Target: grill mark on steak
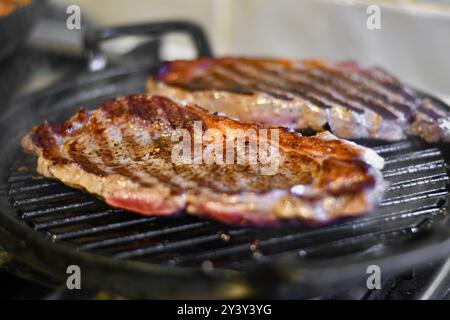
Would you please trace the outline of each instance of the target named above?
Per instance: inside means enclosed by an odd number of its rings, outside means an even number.
[[[341,76],[338,72],[331,74],[317,72],[320,70],[314,69],[307,69],[299,71],[302,73],[313,82],[319,82],[332,89],[334,89],[343,95],[344,99],[349,99],[350,101],[354,101],[358,103],[363,107],[367,107],[378,113],[387,119],[396,119],[400,116],[393,110],[386,105],[380,103],[377,99],[370,95],[366,95],[364,91],[358,92],[352,87],[346,86],[344,80],[343,82]],[[410,113],[409,108],[407,113]]]
[[[240,77],[233,74],[234,70],[229,68],[229,65],[223,65],[224,68],[218,67],[211,69],[211,75],[219,78],[226,79],[229,85],[223,88],[223,89],[228,91],[237,93],[241,90],[248,92],[262,91],[269,95],[273,96],[273,97],[288,101],[292,100],[292,97],[290,97],[290,93],[282,88],[278,88],[271,86],[266,85],[263,81],[259,81],[248,77]],[[238,84],[236,87],[236,82]]]
[[[426,104],[421,104],[418,108],[417,110],[421,112],[432,119],[439,119],[442,115],[437,112],[436,110],[431,107],[427,107]]]
[[[327,123],[334,132],[346,138],[356,138],[371,137],[390,140],[399,140],[409,134],[418,135],[430,142],[441,140],[450,141],[450,108],[439,101],[431,101],[419,94],[379,67],[363,68],[352,62],[332,64],[316,60],[297,61],[293,60],[259,59],[225,57],[216,59],[210,58],[169,62],[157,73],[157,77],[148,81],[150,92],[168,95],[184,103],[199,101],[211,110],[225,113],[243,120],[258,121],[262,123],[277,124],[301,129],[312,128],[318,131]],[[221,86],[215,88],[215,81],[201,81],[205,79],[220,79]],[[241,90],[247,92],[254,92],[252,96],[238,96]],[[220,91],[232,93],[236,95],[214,95]],[[195,78],[195,92],[188,91]],[[260,96],[263,92],[273,99]],[[246,109],[246,114],[238,109]],[[231,102],[227,106],[227,98]]]
[[[353,102],[357,102],[362,105],[366,106],[388,119],[395,119],[399,117],[386,106],[372,99],[353,93],[335,81],[329,85],[333,79],[321,77],[311,72],[312,70],[308,68],[304,69],[289,69],[281,71],[274,71],[267,68],[264,64],[256,65],[245,60],[234,63],[224,63],[216,67],[212,67],[210,72],[214,75],[217,74],[217,68],[223,67],[235,73],[234,77],[229,77],[229,81],[240,82],[244,79],[248,82],[248,90],[253,92],[262,91],[274,97],[286,100],[287,95],[292,94],[300,97],[323,108],[330,108],[333,103],[343,106],[358,113],[363,113],[363,108],[350,104]],[[278,77],[278,80],[284,80],[285,84],[278,83],[268,80],[269,75]],[[242,68],[242,64],[246,65],[252,68],[254,73],[252,74]],[[274,88],[285,92],[284,96],[273,92]],[[293,81],[292,76],[305,75],[306,79],[302,80],[298,77]],[[337,97],[332,93],[333,89],[338,93],[343,95],[343,99]],[[267,72],[258,76],[253,74],[259,72]],[[317,82],[322,83],[323,89],[317,86]],[[210,89],[219,89],[211,87]]]
[[[80,166],[84,170],[88,172],[102,177],[107,176],[107,172],[99,167],[98,164],[93,163],[90,159],[89,155],[86,154],[84,147],[75,140],[70,143],[69,146],[68,153],[72,161]]]
[[[292,100],[291,96],[296,96],[304,99],[309,102],[317,105],[322,108],[327,109],[332,108],[328,101],[323,101],[323,97],[308,93],[302,88],[294,88],[271,81],[266,78],[257,76],[246,71],[241,69],[238,65],[224,64],[224,67],[233,72],[236,78],[242,77],[251,81],[252,85],[251,91],[255,92],[258,91],[262,91],[270,95],[275,98],[284,97],[284,100]],[[274,89],[280,90],[284,94],[274,93],[270,90]]]
[[[419,107],[420,110],[425,112],[425,113],[429,112],[434,115],[434,119],[437,120],[440,118],[444,118],[447,117],[448,107],[442,102],[432,97],[424,97]]]
[[[363,77],[381,85],[390,91],[398,93],[407,101],[415,103],[417,98],[410,90],[397,79],[395,78],[382,68],[378,67],[375,67],[370,69],[362,69],[359,74]]]
[[[235,73],[234,76],[230,76],[230,79],[236,82],[237,81],[242,82],[243,80],[247,81],[248,85],[240,85],[247,88],[246,90],[253,93],[257,91],[261,91],[273,97],[288,101],[292,100],[292,95],[300,97],[311,103],[316,105],[322,108],[327,109],[331,108],[330,104],[321,100],[320,97],[315,96],[310,94],[303,89],[302,88],[290,89],[280,86],[275,86],[271,83],[267,84],[267,80],[263,78],[252,77],[238,69],[234,66],[230,64],[225,64],[222,66],[230,71]],[[232,88],[228,88],[227,91],[239,93]],[[282,90],[282,94],[273,90]],[[212,72],[217,72],[217,69],[212,68]]]
[[[279,170],[273,175],[261,175],[262,161],[252,164],[246,160],[241,164],[173,164],[171,157],[172,141],[169,136],[177,129],[193,130],[193,121],[202,121],[203,132],[212,127],[221,131],[225,138],[234,139],[226,129],[257,130],[263,128],[257,124],[240,122],[221,116],[211,114],[197,106],[183,106],[163,97],[147,95],[139,95],[119,98],[103,104],[99,109],[88,112],[85,122],[78,122],[78,114],[52,131],[52,126],[45,124],[34,129],[21,140],[25,150],[39,156],[38,172],[72,186],[78,186],[105,199],[111,205],[147,215],[165,215],[176,214],[185,209],[191,214],[210,217],[226,223],[258,226],[278,223],[283,220],[297,220],[313,224],[324,223],[340,217],[357,215],[371,210],[382,194],[386,186],[379,171],[384,161],[372,151],[339,139],[328,133],[324,133],[311,137],[305,137],[281,128],[267,128],[279,130],[279,141],[270,143],[279,149]],[[250,142],[258,143],[262,139],[258,134],[245,138]],[[235,146],[235,152],[248,152],[249,148],[239,149]],[[54,163],[60,164],[55,171]]]
[[[155,149],[159,149],[158,155],[160,156],[164,150],[164,146],[158,145],[151,136],[159,131],[165,126],[170,125],[167,121],[168,117],[165,113],[163,108],[157,111],[160,106],[156,108],[151,108],[153,112],[147,112],[144,110],[145,106],[145,101],[132,97],[127,97],[129,98],[120,100],[116,103],[112,102],[108,102],[105,104],[116,104],[120,105],[120,111],[111,113],[107,111],[105,115],[110,116],[119,116],[124,114],[128,108],[131,113],[144,120],[153,122],[156,130],[148,134],[149,140],[149,145],[143,145],[139,143],[139,138],[135,136],[136,130],[119,130],[120,136],[120,142],[112,142],[115,152],[126,157],[122,160],[123,164],[112,161],[115,156],[110,149],[107,156],[111,159],[106,159],[105,165],[111,165],[115,166],[120,165],[120,170],[115,172],[120,174],[122,170],[124,175],[130,177],[135,181],[148,187],[154,184],[143,181],[145,178],[162,182],[172,187],[174,194],[179,194],[183,191],[179,187],[171,182],[170,174],[165,174],[160,170],[163,168],[156,168],[150,163],[146,162],[146,157],[150,158]],[[113,139],[103,130],[103,135],[102,139],[109,142]],[[146,131],[138,130],[137,134],[142,134]],[[125,167],[132,165],[130,169]],[[135,173],[131,170],[138,171]],[[131,134],[127,133],[131,131]]]
[[[165,152],[164,148],[165,147],[161,145],[149,148],[141,148],[136,142],[136,141],[132,135],[124,135],[122,140],[124,147],[123,151],[131,156],[130,162],[138,164],[136,170],[142,171],[148,176],[171,187],[174,194],[179,194],[184,191],[177,185],[172,182],[172,172],[170,168],[165,168],[159,167],[152,163],[150,153],[155,152],[154,150],[159,148],[158,154],[159,158]],[[142,154],[144,150],[149,153],[149,161],[145,161]],[[170,155],[168,158],[166,155],[165,160],[170,164]]]
[[[374,110],[385,116],[386,112],[398,117],[396,109],[399,109],[408,120],[412,118],[412,112],[415,107],[410,102],[406,101],[400,96],[401,92],[397,91],[386,91],[378,87],[379,83],[369,79],[370,82],[364,81],[363,75],[359,72],[347,73],[342,70],[335,70],[322,64],[317,64],[315,68],[310,69],[306,72],[312,73],[316,73],[315,76],[326,81],[329,81],[331,85],[339,88],[348,94],[350,93],[349,98],[353,97],[360,100],[362,103],[366,104]],[[364,94],[352,93],[351,94],[352,88],[357,88]]]
[[[122,163],[117,160],[113,150],[117,150],[118,144],[114,144],[116,142],[111,142],[109,135],[107,135],[105,127],[96,134],[92,134],[96,144],[94,147],[100,151],[98,154],[104,166],[112,169],[115,173],[131,178],[135,182],[139,183],[145,187],[151,187],[152,185],[144,180],[129,169],[127,168],[127,164]],[[110,143],[114,145],[112,149]],[[96,124],[99,126],[101,124]]]
[[[214,168],[215,165],[198,165],[194,168],[190,165],[173,166],[162,168],[149,164],[142,168],[145,172],[163,182],[172,186],[179,193],[182,188],[178,185],[173,183],[171,178],[176,175],[181,177],[188,176],[191,181],[195,181],[196,188],[207,187],[217,192],[234,193],[243,188],[238,189],[232,186],[232,184],[238,184],[238,180],[243,178],[248,172],[248,167],[244,165],[240,166],[236,165],[230,173],[226,173],[226,168]],[[172,119],[170,125],[174,128],[178,127],[185,128],[192,132],[191,121],[200,121],[201,119],[193,114],[184,112],[185,118],[189,119],[188,123],[175,121],[183,112],[175,113],[169,111],[173,108],[161,108],[163,109],[159,114],[159,122],[164,124],[164,119]],[[146,104],[145,100],[140,100],[139,97],[128,97],[123,103],[129,106],[132,112],[141,117],[151,121],[156,121],[154,114],[143,111]],[[134,162],[142,160],[142,156],[137,154],[138,146],[135,136],[123,134],[122,138],[127,154],[131,155]],[[159,148],[158,157],[164,156],[165,164],[172,163],[170,157],[170,153],[166,154],[164,153],[171,148],[166,139],[160,139],[167,141],[162,144],[155,143],[155,147]],[[256,191],[266,191],[269,189],[259,190],[257,186],[250,184],[247,190]],[[234,177],[231,175],[239,169],[240,177]],[[207,124],[202,122],[203,131],[207,129]],[[258,181],[265,178],[263,177],[258,177]],[[147,113],[145,117],[142,117],[142,113]],[[255,185],[262,185],[259,182]],[[254,177],[251,175],[247,179]],[[178,110],[178,105],[175,110]],[[142,111],[135,111],[141,109]]]
[[[312,69],[336,76],[343,80],[349,81],[351,85],[355,85],[359,87],[367,89],[372,94],[380,94],[386,97],[394,98],[396,100],[400,102],[415,102],[415,98],[408,94],[405,94],[406,92],[404,88],[399,81],[392,77],[392,81],[397,81],[400,86],[392,86],[394,85],[387,86],[385,82],[378,78],[370,76],[370,70],[378,68],[377,67],[369,69],[362,68],[354,64],[352,68],[345,67],[343,68],[338,64],[334,66],[321,61],[313,60],[308,60],[304,62],[306,66]]]
[[[300,88],[290,91],[285,88],[279,86],[277,87],[270,83],[269,84],[263,79],[248,76],[238,69],[234,68],[234,66],[229,64],[225,64],[222,66],[211,68],[211,74],[220,77],[226,77],[230,83],[239,83],[239,88],[244,88],[244,90],[253,93],[257,91],[261,91],[273,97],[283,100],[288,101],[292,100],[292,95],[299,96],[304,99],[323,108],[328,109],[332,106],[312,95],[307,93]],[[232,84],[228,87],[223,88],[223,90],[238,93]],[[224,74],[226,71],[228,75]],[[216,89],[212,87],[209,89]]]
[[[36,128],[34,133],[32,137],[31,137],[33,144],[37,146],[42,152],[44,157],[51,159],[56,163],[61,163],[68,162],[61,158],[57,156],[57,152],[55,147],[56,143],[56,139],[55,134],[52,133],[51,126],[46,122]]]
[[[270,70],[262,64],[259,68],[251,64],[247,64],[252,69],[253,75],[247,70],[242,69],[241,64],[226,64],[226,67],[235,71],[239,76],[251,78],[256,82],[263,82],[286,91],[302,98],[306,98],[311,97],[311,92],[315,100],[309,101],[315,104],[318,99],[329,108],[331,108],[330,102],[346,107],[358,113],[363,113],[362,109],[356,106],[352,105],[348,102],[335,95],[330,88],[324,87],[320,87],[313,83],[298,79],[294,80],[288,78],[278,71]],[[270,81],[267,77],[274,77],[275,75],[278,79]],[[328,103],[322,101],[321,99],[327,99]],[[258,76],[257,73],[263,73]],[[282,84],[280,80],[285,81]]]

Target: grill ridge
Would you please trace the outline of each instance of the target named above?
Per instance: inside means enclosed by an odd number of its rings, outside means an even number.
[[[39,232],[44,232],[54,241],[66,242],[76,246],[81,250],[109,256],[119,259],[129,259],[173,265],[189,265],[200,266],[204,260],[211,260],[214,266],[236,268],[261,260],[275,258],[282,253],[293,254],[302,259],[341,254],[372,252],[389,245],[398,245],[432,229],[432,221],[446,215],[445,205],[448,199],[448,177],[445,161],[439,148],[414,141],[403,141],[372,147],[386,160],[386,167],[382,174],[391,182],[383,200],[375,212],[353,219],[345,219],[333,224],[317,228],[289,224],[281,227],[256,229],[232,227],[194,217],[181,216],[168,218],[144,217],[118,209],[112,209],[102,202],[81,191],[72,189],[56,181],[43,178],[38,180],[34,171],[26,172],[16,171],[26,163],[26,159],[19,160],[11,169],[9,194],[11,205],[19,212],[19,218],[23,219]]]
[[[54,233],[54,240],[67,240],[83,236],[87,236],[92,235],[99,233],[108,231],[117,230],[128,227],[150,222],[154,221],[158,218],[153,217],[149,218],[144,218],[126,221],[107,224],[97,227],[86,228],[70,232],[58,233]]]

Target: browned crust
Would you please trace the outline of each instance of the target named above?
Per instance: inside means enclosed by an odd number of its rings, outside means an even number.
[[[105,199],[110,205],[149,215],[166,215],[175,213],[186,208],[192,213],[209,216],[225,222],[242,224],[247,223],[254,225],[273,223],[279,220],[292,219],[315,223],[321,220],[313,215],[316,206],[327,199],[335,200],[335,207],[326,212],[327,216],[323,222],[344,216],[356,215],[370,210],[376,200],[367,196],[365,192],[372,192],[379,184],[379,177],[364,159],[366,150],[339,139],[331,138],[326,134],[313,137],[302,137],[280,127],[280,149],[282,153],[303,157],[320,168],[309,168],[314,176],[313,188],[322,192],[312,197],[295,196],[287,190],[272,191],[259,195],[245,192],[237,194],[242,200],[232,200],[236,195],[222,194],[209,187],[201,190],[177,190],[169,180],[157,179],[157,183],[139,180],[126,166],[113,166],[114,157],[110,150],[101,150],[103,165],[99,166],[79,150],[77,144],[64,145],[73,137],[102,135],[106,125],[124,126],[137,120],[144,125],[143,130],[152,130],[163,127],[191,129],[193,120],[202,121],[204,129],[215,128],[225,133],[227,128],[252,129],[263,128],[258,124],[233,120],[223,116],[214,115],[197,106],[182,106],[164,97],[145,95],[137,95],[106,102],[98,109],[92,112],[82,109],[69,120],[61,124],[43,124],[34,128],[21,140],[24,150],[38,157],[37,171],[45,176],[57,179],[68,185],[78,188],[82,188]],[[259,196],[263,203],[265,198],[273,207],[254,206]],[[110,158],[111,164],[106,162],[106,157]]]
[[[258,59],[239,57],[225,57],[170,61],[162,66],[156,74],[148,80],[149,93],[163,94],[178,100],[201,104],[211,111],[219,111],[240,119],[304,129],[308,127],[319,131],[328,123],[335,134],[343,138],[356,138],[367,137],[391,140],[399,140],[405,138],[408,134],[420,136],[428,141],[450,141],[450,110],[428,99],[424,99],[389,73],[378,67],[364,68],[352,62],[334,64],[316,60]],[[260,99],[264,101],[265,108],[261,107]]]

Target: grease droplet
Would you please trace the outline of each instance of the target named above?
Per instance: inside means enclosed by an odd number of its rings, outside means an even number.
[[[209,260],[206,260],[202,262],[201,267],[203,271],[208,272],[213,270],[214,268],[214,267],[213,263]]]
[[[228,234],[224,233],[222,233],[221,232],[220,237],[224,242],[229,242],[231,238]]]
[[[298,253],[299,256],[302,257],[302,258],[307,256],[307,252],[304,250],[299,250]]]

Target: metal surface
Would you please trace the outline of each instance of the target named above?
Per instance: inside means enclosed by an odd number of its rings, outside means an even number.
[[[100,45],[103,41],[124,36],[135,35],[143,35],[153,37],[160,37],[169,33],[178,32],[183,32],[190,36],[197,51],[198,56],[211,56],[212,52],[207,39],[200,27],[192,23],[184,21],[168,21],[166,22],[141,24],[93,30],[87,32],[85,38],[85,43],[86,53],[89,61],[88,66],[90,71],[96,71],[104,69],[108,63],[108,59],[106,55],[102,50]]]
[[[416,139],[390,144],[368,141],[359,142],[373,146],[386,160],[385,176],[392,184],[375,212],[353,219],[344,220],[316,229],[295,225],[261,229],[234,228],[211,221],[184,216],[163,219],[144,217],[108,207],[101,201],[80,191],[71,189],[55,181],[40,178],[33,172],[35,164],[32,157],[23,155],[18,140],[34,125],[43,121],[60,121],[72,115],[79,106],[96,107],[105,99],[144,91],[145,81],[157,64],[133,66],[112,66],[100,72],[82,74],[38,93],[15,101],[14,106],[0,114],[0,124],[4,130],[0,140],[4,151],[0,156],[0,179],[2,194],[0,198],[0,240],[6,248],[40,271],[63,282],[67,265],[78,264],[83,270],[83,285],[94,290],[108,290],[129,297],[170,298],[307,297],[338,290],[356,283],[365,283],[367,266],[374,264],[380,266],[384,276],[443,257],[450,252],[450,229],[447,215],[448,197],[446,162],[448,150],[447,145],[430,145]]]
[[[442,265],[429,285],[424,292],[420,295],[419,300],[429,300],[440,299],[445,296],[445,295],[450,288],[450,256]]]
[[[283,252],[299,253],[302,259],[320,259],[354,253],[372,255],[385,249],[376,247],[382,245],[397,246],[430,231],[431,225],[438,222],[445,212],[443,205],[448,194],[446,187],[448,179],[442,154],[438,148],[427,148],[420,144],[416,146],[410,142],[374,147],[387,160],[384,176],[392,183],[377,210],[369,215],[316,229],[299,226],[286,225],[278,228],[257,229],[253,228],[234,228],[211,221],[185,216],[170,218],[143,217],[123,210],[110,208],[102,201],[80,191],[72,189],[55,181],[40,177],[33,171],[34,157],[21,157],[13,163],[11,171],[9,194],[11,204],[22,219],[53,241],[64,241],[82,250],[122,259],[134,259],[146,262],[186,266],[231,268],[236,269],[258,259],[268,259]]]
[[[10,14],[0,18],[0,60],[1,60],[12,54],[17,47],[24,42],[36,20],[42,12],[45,0],[33,0],[31,3],[16,9]]]

